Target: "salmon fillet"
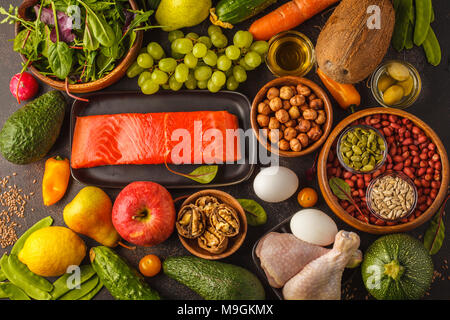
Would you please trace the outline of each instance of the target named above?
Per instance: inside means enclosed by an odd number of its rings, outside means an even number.
[[[72,144],[72,151],[71,164],[74,169],[109,165],[132,164],[162,164],[167,158],[166,163],[185,164],[192,164],[234,162],[240,159],[240,142],[237,136],[227,139],[227,130],[235,130],[239,129],[237,117],[225,111],[198,111],[190,112],[146,113],[127,113],[123,114],[77,117]]]

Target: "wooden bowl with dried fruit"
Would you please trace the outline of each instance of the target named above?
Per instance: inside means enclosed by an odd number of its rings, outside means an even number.
[[[178,213],[176,221],[176,228],[180,240],[184,247],[191,253],[201,258],[212,260],[222,259],[229,256],[238,250],[245,238],[247,233],[247,220],[244,210],[236,199],[230,195],[222,191],[212,189],[208,189],[193,194],[184,201]]]
[[[253,100],[251,112],[251,124],[255,135],[261,144],[268,150],[285,157],[298,157],[311,153],[320,147],[325,141],[331,130],[333,119],[332,105],[325,91],[312,81],[305,78],[289,76],[274,79],[262,87]]]

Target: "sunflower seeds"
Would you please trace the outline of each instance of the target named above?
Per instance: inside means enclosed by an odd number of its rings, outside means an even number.
[[[416,195],[412,185],[410,183],[398,176],[388,175],[375,181],[369,193],[369,197],[370,205],[377,215],[387,220],[396,220],[404,217],[410,213],[416,200]]]

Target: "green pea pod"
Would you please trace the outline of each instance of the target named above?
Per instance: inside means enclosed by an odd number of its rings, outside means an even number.
[[[412,49],[414,44],[413,41],[414,27],[412,23],[410,22],[408,25],[407,35],[405,45],[405,49]]]
[[[397,51],[401,51],[405,46],[406,41],[409,22],[410,13],[412,9],[413,5],[412,0],[398,0],[398,9],[396,12],[395,26],[392,41],[393,46]]]
[[[424,49],[428,62],[434,66],[438,66],[440,64],[442,56],[441,49],[440,45],[436,36],[432,28],[430,27],[426,38],[422,45]]]
[[[55,281],[53,284],[54,288],[52,292],[51,293],[53,299],[57,299],[65,294],[71,290],[67,285],[67,281],[70,276],[72,276],[72,274],[68,273],[66,273]],[[80,284],[82,284],[88,280],[93,276],[96,274],[94,270],[91,265],[82,265],[84,266],[80,266]]]
[[[23,247],[25,242],[32,233],[40,229],[51,226],[53,222],[53,220],[51,216],[42,219],[29,228],[16,242],[13,247],[11,251],[11,254],[18,255],[20,251]]]
[[[10,261],[9,257],[5,253],[0,262],[0,266],[3,271],[8,279],[14,284],[24,291],[28,296],[37,300],[51,300],[51,295],[47,292],[36,287],[32,284],[27,282],[27,280],[23,278],[20,274],[16,273],[14,269],[10,265]]]
[[[88,293],[77,300],[90,300],[96,296],[99,291],[103,288],[103,284],[99,281],[96,287]]]
[[[74,288],[59,298],[59,300],[77,300],[84,296],[90,292],[96,287],[99,282],[99,276],[95,276],[93,277],[87,281],[81,284],[79,289]]]
[[[8,298],[12,300],[32,300],[27,296],[24,291],[15,285],[11,283],[7,282],[9,283],[0,283],[0,297],[3,298]]]
[[[431,0],[415,0],[415,9],[416,7],[415,16],[414,41],[414,42],[418,47],[424,42],[427,37],[428,31],[430,29],[430,25],[432,13],[432,4]]]
[[[9,265],[13,272],[23,279],[28,283],[34,285],[35,287],[47,292],[53,291],[53,285],[45,278],[35,274],[29,270],[29,268],[19,260],[17,256],[12,253],[9,257]]]
[[[6,280],[7,280],[7,278],[2,270],[0,268],[0,282]]]

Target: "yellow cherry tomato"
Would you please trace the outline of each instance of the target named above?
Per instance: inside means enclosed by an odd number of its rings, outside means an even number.
[[[161,269],[161,262],[158,256],[152,254],[144,256],[140,261],[139,264],[139,269],[142,274],[147,277],[152,277],[159,273]]]
[[[301,206],[306,208],[314,206],[317,202],[318,198],[318,194],[317,193],[313,188],[307,187],[308,188],[303,188],[299,193],[297,198],[298,202]]]

